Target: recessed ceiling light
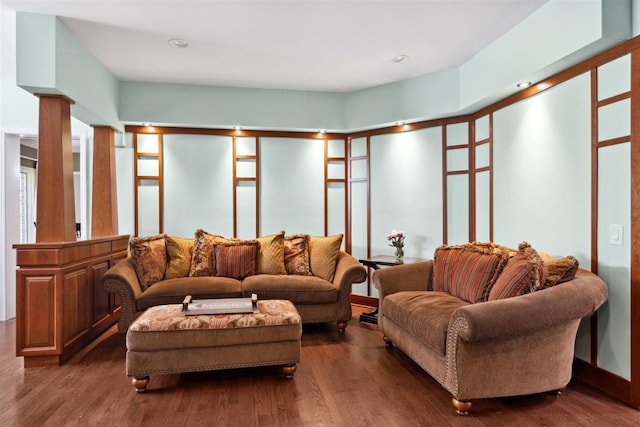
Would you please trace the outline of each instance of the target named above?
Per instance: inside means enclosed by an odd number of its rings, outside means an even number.
[[[517,86],[519,88],[526,88],[530,86],[531,86],[531,82],[520,82],[522,83],[518,83]]]
[[[171,39],[168,41],[169,45],[174,47],[181,48],[185,48],[189,46],[189,42],[187,40],[178,38],[173,38],[175,39]]]
[[[398,63],[402,63],[406,62],[409,58],[409,56],[404,54],[400,54],[402,55],[398,55],[393,58],[393,62]]]

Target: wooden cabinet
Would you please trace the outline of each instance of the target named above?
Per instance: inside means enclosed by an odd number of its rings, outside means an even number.
[[[105,238],[65,243],[42,243],[13,245],[17,252],[16,295],[16,355],[24,357],[24,367],[63,364],[118,321],[120,301],[103,289],[100,282],[102,275],[113,265],[127,256],[128,234]]]

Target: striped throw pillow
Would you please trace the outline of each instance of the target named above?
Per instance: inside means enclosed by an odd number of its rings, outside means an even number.
[[[528,243],[524,242],[519,245],[519,251],[510,258],[500,275],[491,289],[489,294],[488,301],[508,298],[529,293],[541,288],[546,283],[547,270],[542,260],[535,250]]]
[[[257,261],[259,250],[259,243],[256,241],[244,241],[242,242],[214,245],[216,274],[218,276],[234,278],[238,280],[242,280],[247,277],[256,274],[257,268]]]
[[[433,290],[445,292],[471,303],[486,301],[490,290],[507,262],[509,256],[507,251],[498,250],[494,247],[488,248],[468,244],[456,246],[442,246],[437,249],[434,255]]]

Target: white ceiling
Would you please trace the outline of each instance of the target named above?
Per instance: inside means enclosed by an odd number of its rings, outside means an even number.
[[[448,0],[376,1],[358,0],[344,1],[198,0],[184,1],[162,0],[40,0],[2,0],[3,4],[13,10],[57,15],[89,50],[120,80],[162,82],[206,85],[343,92],[366,88],[459,66],[532,13],[549,0]],[[170,38],[183,38],[191,43],[184,49],[168,46]],[[395,63],[392,59],[400,53],[411,57],[405,63]]]

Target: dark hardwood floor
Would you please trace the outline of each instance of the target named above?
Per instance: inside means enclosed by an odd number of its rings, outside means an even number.
[[[547,394],[475,401],[473,414],[467,418],[456,415],[451,405],[449,393],[400,351],[386,349],[379,331],[371,324],[359,323],[357,319],[363,308],[354,306],[354,317],[343,335],[339,335],[334,324],[305,325],[302,341],[302,356],[293,380],[285,380],[274,367],[159,376],[153,376],[146,394],[137,394],[125,374],[125,339],[114,327],[64,366],[24,369],[22,358],[15,357],[15,320],[0,322],[0,426],[354,426],[640,426],[640,412],[580,385],[571,384],[560,398]]]

